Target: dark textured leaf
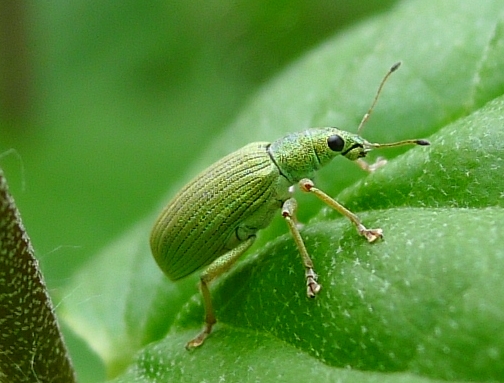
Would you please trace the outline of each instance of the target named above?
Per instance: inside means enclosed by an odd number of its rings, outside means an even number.
[[[2,171],[0,169],[0,381],[5,383],[32,382],[70,383],[75,381],[73,369],[65,347],[55,315],[53,306],[34,255],[32,246],[21,221],[20,216],[13,199],[9,193],[7,183]]]

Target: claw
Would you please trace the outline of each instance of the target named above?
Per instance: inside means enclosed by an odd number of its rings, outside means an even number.
[[[186,343],[185,349],[189,351],[202,345],[207,337],[210,333],[212,329],[213,325],[213,323],[211,324],[207,323],[204,328],[198,336]]]
[[[307,296],[310,298],[315,298],[315,297],[321,289],[321,285],[317,283],[317,276],[313,269],[309,268],[306,273],[307,289]]]
[[[377,229],[368,229],[363,226],[364,225],[359,225],[358,227],[358,231],[360,235],[364,236],[368,241],[369,242],[373,242],[379,238],[383,238],[383,230],[379,228]]]

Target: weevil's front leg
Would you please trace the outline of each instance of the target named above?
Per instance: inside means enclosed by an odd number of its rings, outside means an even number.
[[[293,197],[285,201],[282,207],[282,214],[286,221],[300,253],[305,267],[305,272],[307,288],[307,296],[313,299],[322,287],[317,282],[317,276],[313,269],[313,263],[307,251],[299,231],[296,225],[295,214],[297,207],[297,202]]]
[[[354,161],[360,168],[366,171],[371,173],[387,164],[387,160],[382,157],[378,157],[375,162],[371,164],[367,163],[364,159],[360,158]]]
[[[205,313],[205,325],[200,334],[186,344],[186,349],[189,350],[202,345],[206,338],[211,333],[212,329],[216,322],[216,318],[214,313],[209,286],[210,282],[222,274],[229,270],[238,259],[253,243],[256,237],[252,236],[227,253],[218,258],[208,266],[208,267],[202,274],[200,278],[200,288],[203,298]]]
[[[375,229],[368,229],[365,227],[357,216],[335,200],[319,189],[315,187],[313,182],[309,179],[302,179],[299,183],[301,190],[312,193],[324,202],[348,218],[356,227],[359,234],[365,237],[369,242],[373,242],[377,239],[383,237],[383,232],[381,228]]]

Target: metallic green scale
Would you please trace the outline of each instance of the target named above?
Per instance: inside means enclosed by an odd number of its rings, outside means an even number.
[[[407,144],[428,145],[426,140],[407,140],[389,144],[370,143],[358,135],[334,128],[314,128],[297,133],[290,134],[271,143],[259,142],[249,144],[223,158],[202,172],[183,188],[164,209],[155,224],[150,237],[151,250],[158,265],[170,279],[177,280],[207,266],[201,275],[200,285],[205,311],[205,326],[202,332],[187,344],[186,348],[193,348],[201,345],[209,334],[216,322],[209,287],[211,281],[231,268],[237,260],[254,242],[257,231],[268,226],[279,209],[287,224],[299,251],[305,268],[306,290],[308,297],[314,298],[321,289],[310,257],[307,251],[295,220],[296,202],[291,193],[291,186],[297,183],[302,191],[309,192],[351,220],[360,234],[370,242],[382,237],[382,229],[367,229],[355,215],[315,186],[312,180],[316,171],[339,155],[356,162],[365,170],[372,171],[385,164],[383,159],[370,166],[362,160],[371,149],[398,146]],[[382,81],[371,107],[361,121],[358,132],[370,115],[385,81],[400,64],[395,64]]]

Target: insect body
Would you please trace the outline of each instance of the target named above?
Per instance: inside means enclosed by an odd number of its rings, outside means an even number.
[[[361,160],[372,149],[410,144],[429,145],[426,140],[407,140],[389,144],[373,144],[357,135],[334,127],[309,129],[302,132],[290,134],[271,143],[265,142],[251,143],[221,159],[202,172],[183,188],[164,209],[156,222],[151,234],[150,241],[152,252],[157,263],[167,276],[174,281],[182,278],[205,266],[200,281],[205,310],[205,325],[203,331],[186,345],[189,350],[202,344],[216,322],[209,289],[209,283],[230,268],[237,260],[254,242],[257,231],[268,226],[279,210],[286,221],[301,255],[304,265],[308,297],[313,298],[321,289],[311,260],[295,222],[296,202],[289,191],[292,185],[298,184],[303,191],[310,192],[351,220],[361,234],[371,243],[382,236],[382,229],[367,229],[356,216],[318,188],[311,181],[316,171],[336,157],[341,156],[356,162],[363,168],[370,171],[384,164],[383,160],[371,166]],[[397,63],[383,79],[371,108],[361,121],[360,129],[369,116],[386,79],[398,67]]]

